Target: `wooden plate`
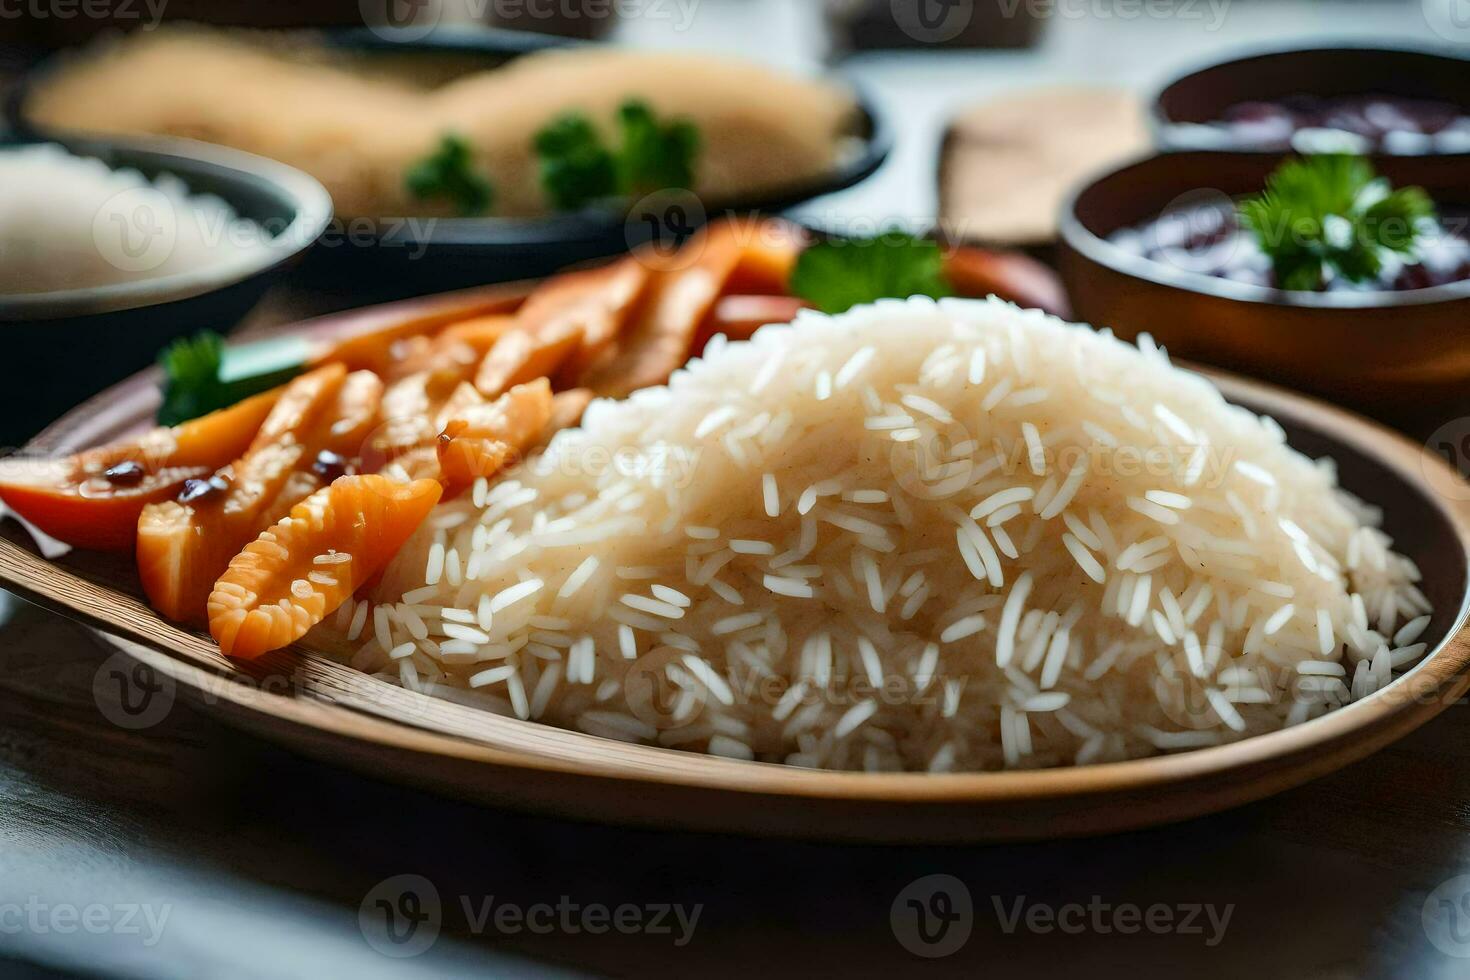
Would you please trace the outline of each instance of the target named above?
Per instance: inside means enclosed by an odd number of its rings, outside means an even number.
[[[224,659],[207,638],[163,622],[143,604],[128,557],[72,553],[48,563],[15,520],[5,521],[0,542],[0,583],[30,599],[102,629],[108,642],[155,673],[156,696],[182,699],[304,753],[457,797],[593,820],[812,838],[940,842],[1040,838],[1109,832],[1172,821],[1259,799],[1357,761],[1427,721],[1470,688],[1470,562],[1470,489],[1436,456],[1379,426],[1320,403],[1254,382],[1212,374],[1230,399],[1278,418],[1295,446],[1310,455],[1334,454],[1345,486],[1386,509],[1386,529],[1424,571],[1423,587],[1435,608],[1427,658],[1406,675],[1371,697],[1297,727],[1220,747],[1124,763],[1024,772],[931,775],[836,773],[730,760],[622,743],[491,714],[412,693],[305,652],[283,651],[247,668]],[[146,424],[155,404],[154,377],[145,372],[76,409],[40,437],[51,450],[74,450]],[[322,336],[438,301],[429,299],[331,317],[297,327]],[[511,304],[521,295],[517,287],[495,287],[482,295]]]

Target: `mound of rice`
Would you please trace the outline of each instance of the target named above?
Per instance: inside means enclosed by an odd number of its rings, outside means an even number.
[[[1412,562],[1392,551],[1373,510],[1337,488],[1333,466],[1288,449],[1277,424],[1227,403],[1209,382],[1171,366],[1163,352],[1001,303],[911,299],[763,328],[750,343],[715,344],[668,385],[590,407],[583,428],[560,433],[543,455],[437,511],[388,571],[377,604],[348,605],[336,623],[356,641],[350,662],[414,689],[606,737],[806,766],[876,770],[983,770],[1093,763],[1216,744],[1293,725],[1376,690],[1422,655],[1429,610]]]
[[[0,295],[40,293],[96,287],[203,271],[250,266],[270,247],[271,236],[258,224],[238,215],[225,200],[210,194],[192,194],[184,182],[169,173],[150,180],[134,169],[113,170],[100,159],[75,156],[57,144],[38,144],[0,149]]]

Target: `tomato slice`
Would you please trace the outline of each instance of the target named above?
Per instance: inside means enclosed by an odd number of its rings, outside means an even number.
[[[276,389],[179,425],[156,428],[133,440],[91,449],[64,459],[34,460],[12,458],[0,462],[0,496],[15,512],[45,533],[75,547],[92,550],[130,550],[134,545],[139,514],[149,503],[170,498],[186,480],[206,477],[245,452],[284,390]]]

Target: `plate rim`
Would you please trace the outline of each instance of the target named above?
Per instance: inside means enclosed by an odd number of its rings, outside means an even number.
[[[288,697],[240,680],[248,674],[207,668],[196,657],[161,640],[151,647],[96,629],[108,645],[138,659],[137,649],[149,651],[143,658],[183,686],[276,721],[288,721],[333,736],[437,758],[546,774],[627,781],[650,787],[879,804],[959,804],[971,809],[1177,791],[1196,785],[1208,797],[1211,781],[1236,775],[1252,785],[1232,789],[1233,801],[1207,803],[1188,811],[1199,814],[1274,793],[1357,761],[1422,725],[1470,690],[1470,586],[1467,582],[1444,638],[1420,663],[1380,692],[1302,724],[1219,746],[1119,762],[1030,770],[952,773],[876,773],[815,770],[772,763],[732,760],[657,746],[637,745],[455,705],[535,737],[545,751],[495,745],[407,720],[387,718],[359,706],[336,703],[316,692]],[[1451,500],[1425,487],[1430,467],[1458,479],[1447,462],[1398,432],[1330,404],[1267,383],[1193,365],[1183,365],[1208,377],[1229,397],[1273,415],[1284,408],[1330,438],[1345,443],[1415,486],[1453,529],[1470,568],[1470,501]],[[141,372],[74,408],[33,440],[32,446],[51,446],[78,430],[99,405],[115,400],[120,392],[149,384],[150,371]],[[360,319],[444,300],[440,295],[329,315],[272,329],[326,335]],[[1101,821],[1113,830],[1171,819],[1145,816]],[[36,593],[1,567],[0,582],[36,602]],[[511,296],[523,283],[466,291],[490,296]],[[0,547],[57,568],[18,544],[0,540]],[[298,666],[332,661],[299,651],[292,655]],[[405,691],[440,706],[452,703]],[[361,674],[384,689],[404,690]],[[59,604],[41,597],[40,603],[56,610]],[[989,836],[978,827],[972,837]]]

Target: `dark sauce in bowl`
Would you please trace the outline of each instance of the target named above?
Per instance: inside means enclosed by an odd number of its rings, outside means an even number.
[[[1470,115],[1460,106],[1450,102],[1377,94],[1326,97],[1300,94],[1269,101],[1248,101],[1230,105],[1216,121],[1184,127],[1187,143],[1268,150],[1379,152],[1397,155],[1470,152]]]
[[[1118,230],[1109,236],[1109,242],[1131,253],[1177,269],[1268,288],[1277,288],[1269,256],[1263,251],[1252,232],[1240,226],[1232,202],[1223,195],[1212,195],[1210,199],[1178,206],[1141,225]],[[1470,209],[1443,211],[1434,229],[1420,234],[1418,253],[1412,256],[1385,255],[1381,275],[1375,280],[1356,282],[1329,277],[1323,286],[1326,292],[1398,291],[1425,288],[1470,279],[1470,241],[1465,238]]]

